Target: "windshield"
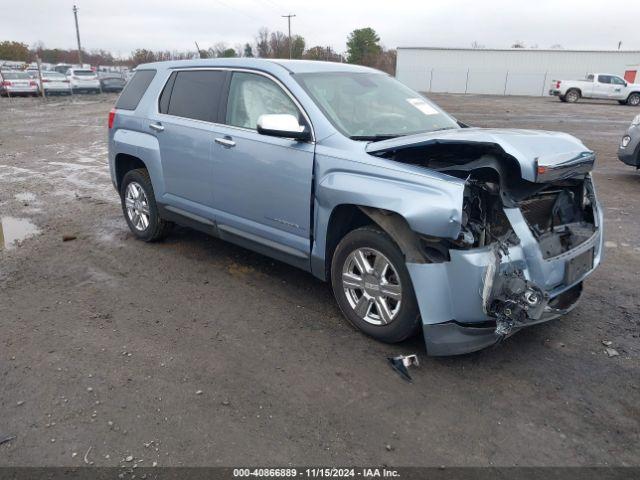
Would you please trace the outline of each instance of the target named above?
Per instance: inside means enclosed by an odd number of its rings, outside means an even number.
[[[348,137],[358,140],[373,140],[444,129],[460,128],[455,120],[423,97],[389,76],[376,73],[363,73],[323,72],[298,74],[294,76],[336,128]]]
[[[94,72],[90,70],[74,70],[73,69],[72,74],[76,76],[93,77],[96,75],[95,72]]]

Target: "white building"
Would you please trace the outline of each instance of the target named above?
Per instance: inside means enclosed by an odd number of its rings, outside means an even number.
[[[426,92],[471,93],[484,94],[546,96],[552,79],[574,79],[583,78],[587,72],[605,72],[623,76],[630,65],[638,65],[640,61],[640,51],[602,51],[522,49],[478,49],[411,47],[400,47],[398,50],[396,76],[399,80],[415,90]]]

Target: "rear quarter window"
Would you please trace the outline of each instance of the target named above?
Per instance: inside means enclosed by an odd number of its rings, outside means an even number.
[[[153,70],[138,70],[125,87],[116,104],[116,109],[135,110],[154,77],[157,71]]]

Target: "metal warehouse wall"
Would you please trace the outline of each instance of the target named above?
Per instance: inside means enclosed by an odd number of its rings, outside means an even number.
[[[417,91],[452,93],[474,93],[508,95],[524,95],[535,96],[546,95],[552,79],[574,79],[583,78],[587,72],[605,72],[623,76],[626,66],[640,64],[640,51],[596,51],[513,49],[499,50],[481,49],[411,48],[402,47],[398,49],[396,78]]]

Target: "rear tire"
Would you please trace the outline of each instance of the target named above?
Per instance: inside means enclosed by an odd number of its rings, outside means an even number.
[[[580,98],[580,92],[576,89],[571,89],[566,92],[565,96],[566,102],[571,103],[576,103]]]
[[[167,236],[171,229],[172,223],[165,220],[160,217],[154,194],[152,183],[148,171],[144,169],[136,169],[126,173],[123,179],[120,192],[123,214],[132,233],[138,238],[146,242],[151,242],[159,240]]]
[[[332,258],[331,273],[331,283],[338,304],[346,319],[358,329],[379,341],[390,343],[397,343],[414,335],[419,329],[419,310],[415,294],[402,252],[387,234],[377,227],[367,226],[355,230],[347,234],[339,243]]]
[[[634,92],[629,95],[626,101],[627,105],[632,106],[639,106],[640,104],[640,93],[638,93]]]

